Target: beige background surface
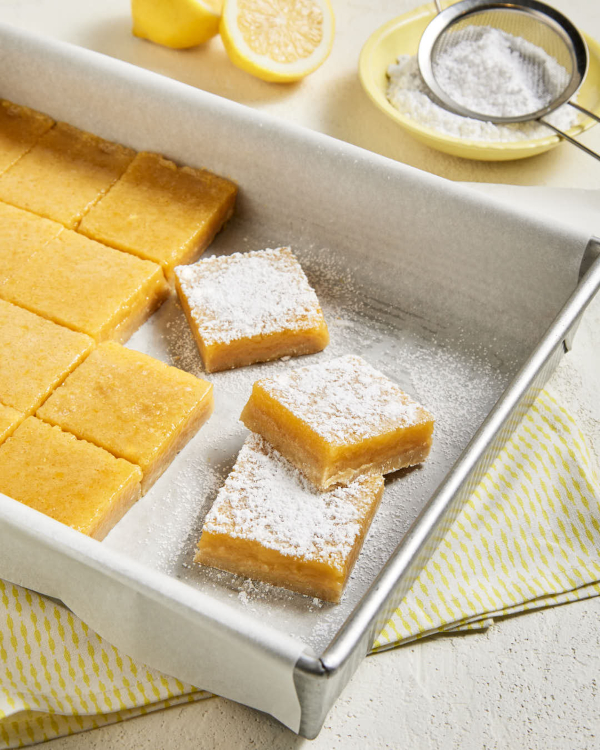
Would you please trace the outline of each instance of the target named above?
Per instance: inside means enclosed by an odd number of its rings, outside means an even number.
[[[581,750],[600,746],[600,700],[597,683],[600,672],[599,599],[506,620],[485,634],[437,639],[369,658],[364,662],[336,704],[313,748],[533,748]],[[131,37],[127,0],[106,0],[94,3],[78,0],[0,0],[0,19],[125,60],[454,180],[600,190],[600,165],[567,144],[527,161],[492,164],[466,161],[440,154],[414,141],[371,105],[361,88],[355,70],[363,42],[380,24],[419,4],[408,0],[332,0],[338,24],[333,52],[323,67],[303,82],[289,86],[265,84],[231,66],[217,37],[203,48],[174,52]],[[47,744],[54,750],[105,748],[296,748],[309,744],[266,716],[221,699],[212,699]],[[555,376],[555,385],[584,422],[597,454],[600,449],[600,408],[597,404],[598,367],[594,352],[600,351],[600,303],[598,299],[583,324],[574,350]],[[600,3],[595,0],[553,0],[556,6],[589,34],[600,39]],[[584,193],[588,219],[597,206],[600,235],[600,192]],[[582,137],[587,145],[600,151],[599,126]]]

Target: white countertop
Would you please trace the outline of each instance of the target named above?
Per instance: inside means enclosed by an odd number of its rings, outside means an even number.
[[[532,748],[581,750],[600,746],[600,697],[597,690],[600,671],[600,598],[505,620],[484,634],[438,638],[365,659],[331,712],[320,735],[309,747],[333,749],[374,748]],[[338,24],[334,49],[324,66],[303,82],[287,86],[262,83],[230,65],[218,37],[202,48],[176,52],[131,37],[128,0],[105,0],[95,3],[78,0],[0,0],[0,19],[137,64],[453,180],[600,190],[600,165],[567,143],[540,157],[509,163],[472,162],[441,154],[417,143],[373,107],[360,87],[356,71],[359,52],[365,40],[382,23],[420,4],[409,0],[332,0]],[[309,744],[266,716],[219,698],[151,714],[137,719],[48,743],[54,750],[105,748],[252,748],[293,748]],[[584,423],[596,453],[600,456],[600,405],[596,405],[597,367],[593,353],[600,350],[600,300],[596,300],[585,318],[575,349],[560,367],[554,383]],[[556,0],[552,2],[590,35],[600,39],[600,4],[595,0]],[[579,193],[586,220],[593,223],[595,206],[598,212],[596,233],[600,235],[600,192]],[[582,136],[585,144],[600,151],[600,126]]]

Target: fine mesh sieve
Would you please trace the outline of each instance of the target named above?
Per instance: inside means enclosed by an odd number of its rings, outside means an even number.
[[[600,160],[600,156],[543,118],[565,103],[598,121],[599,117],[572,101],[586,75],[588,62],[587,46],[581,34],[569,20],[555,9],[537,0],[490,1],[486,0],[463,0],[441,11],[439,0],[435,0],[438,14],[427,27],[421,39],[418,52],[418,63],[422,77],[434,100],[443,107],[459,115],[500,124],[524,122],[537,120],[590,155]],[[514,102],[506,109],[501,104],[510,100],[510,90],[502,91],[503,80],[498,79],[499,91],[489,93],[505,95],[490,101],[483,99],[476,110],[466,105],[454,88],[442,60],[460,56],[462,42],[477,42],[490,29],[497,29],[512,36],[506,38],[511,45],[511,53],[519,56],[532,96],[516,111]],[[557,74],[556,62],[565,70]],[[470,70],[469,74],[476,77],[477,71]]]

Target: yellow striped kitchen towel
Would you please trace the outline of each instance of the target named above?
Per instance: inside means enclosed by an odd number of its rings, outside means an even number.
[[[437,633],[486,628],[498,617],[600,595],[600,485],[596,466],[583,433],[573,418],[548,391],[543,391],[502,450],[416,582],[374,643],[373,650],[377,651]]]
[[[600,483],[586,441],[574,420],[547,391],[542,393],[504,448],[405,599],[376,640],[375,652],[440,632],[458,632],[489,627],[496,617],[599,595],[600,591]],[[0,581],[0,748],[20,747],[114,722],[179,703],[206,698],[209,694],[134,662],[102,639],[65,608],[32,592]]]
[[[178,704],[211,697],[209,693],[199,690],[138,663],[118,651],[92,631],[67,609],[40,595],[12,584],[0,580],[0,748],[21,747],[112,723]]]

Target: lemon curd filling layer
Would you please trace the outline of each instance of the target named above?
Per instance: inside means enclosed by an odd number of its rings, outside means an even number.
[[[0,175],[4,172],[33,147],[38,140],[54,125],[54,120],[48,116],[27,107],[21,106],[5,100],[0,100]]]
[[[38,417],[141,467],[143,472],[142,491],[146,492],[164,471],[175,456],[196,433],[212,413],[213,405],[212,384],[146,355],[111,342],[100,345],[48,400],[37,412]]]
[[[94,345],[93,340],[86,335],[72,331],[7,302],[0,300],[0,403],[14,408],[29,416],[89,353]]]
[[[97,539],[103,538],[140,496],[141,469],[125,460],[116,458],[106,451],[47,424],[33,417],[28,417],[0,447],[0,492],[81,532]]]
[[[265,438],[319,488],[325,489],[339,483],[346,484],[362,474],[387,473],[424,461],[431,448],[434,422],[433,417],[392,382],[359,357],[352,355],[321,364],[292,370],[276,378],[259,380],[254,384],[251,396],[242,413],[241,419],[247,427]]]
[[[180,266],[175,269],[175,285],[181,303],[197,343],[206,371],[212,372],[293,355],[307,354],[322,350],[329,342],[328,330],[316,295],[290,248],[278,248],[209,258],[188,266]]]
[[[113,188],[89,213],[80,224],[78,231],[95,240],[160,264],[169,278],[175,265],[191,263],[199,257],[228,218],[232,215],[237,189],[234,183],[205,170],[181,167],[157,154],[142,152],[137,155],[123,176]]]
[[[65,123],[58,123],[39,140],[36,145],[0,177],[0,199],[14,205],[61,223],[68,228],[74,229],[84,215],[115,182],[123,173],[135,154],[133,150],[73,127]]]
[[[95,242],[72,231],[64,230],[60,235],[31,257],[0,288],[0,296],[66,327],[88,334],[99,342],[110,338],[123,342],[139,327],[162,302],[170,290],[159,265],[132,256]]]
[[[295,467],[258,435],[250,435],[244,444],[234,467],[217,496],[204,524],[195,561],[207,565],[333,602],[339,601],[383,493],[383,478],[379,475],[364,476],[347,486],[324,492],[317,491]]]

